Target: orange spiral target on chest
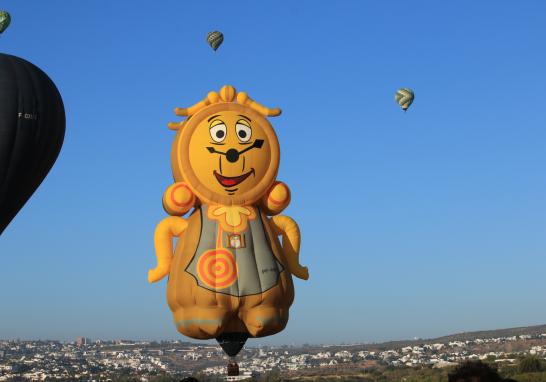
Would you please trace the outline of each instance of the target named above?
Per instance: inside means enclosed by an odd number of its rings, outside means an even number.
[[[214,289],[222,289],[231,286],[237,279],[237,265],[234,257],[232,253],[225,249],[213,249],[202,254],[199,259],[197,265],[197,273],[200,280],[207,286]]]

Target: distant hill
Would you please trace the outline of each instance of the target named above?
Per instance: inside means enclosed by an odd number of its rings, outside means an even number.
[[[490,338],[507,337],[523,335],[536,335],[546,333],[546,325],[538,325],[534,326],[522,327],[503,329],[480,331],[466,332],[445,336],[434,339],[435,342],[443,343],[453,341],[460,341],[473,340],[479,338]]]
[[[379,351],[400,348],[408,346],[414,346],[427,343],[448,343],[454,341],[461,341],[474,340],[480,338],[484,339],[489,338],[509,337],[523,335],[536,335],[546,333],[546,325],[541,325],[503,329],[490,330],[466,332],[448,335],[436,338],[426,339],[407,340],[391,341],[382,343],[378,343],[357,345],[336,345],[328,346],[329,349],[336,351],[339,349],[352,350],[360,350]],[[315,346],[309,346],[312,348],[319,348]]]

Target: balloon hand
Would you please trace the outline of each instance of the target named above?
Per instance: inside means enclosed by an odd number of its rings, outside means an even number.
[[[207,147],[207,150],[211,153],[215,153],[223,155],[226,155],[226,153],[218,151],[213,147]]]
[[[213,147],[206,147],[207,150],[211,153],[215,153],[227,156],[230,156],[230,152],[232,152],[232,156],[234,155],[238,157],[239,156],[248,151],[254,148],[261,148],[263,145],[264,141],[260,139],[256,139],[252,145],[240,151],[233,149],[228,150],[228,152],[221,152],[217,150]]]
[[[240,155],[254,148],[261,148],[263,145],[264,141],[260,139],[256,139],[252,145],[243,150],[238,153]]]
[[[298,265],[296,268],[297,269],[291,269],[291,272],[292,274],[300,279],[304,280],[308,280],[309,278],[309,272],[307,267]]]
[[[160,280],[169,274],[170,270],[170,266],[166,267],[165,265],[161,265],[161,266],[158,265],[157,267],[148,271],[148,282],[152,283],[156,282]]]

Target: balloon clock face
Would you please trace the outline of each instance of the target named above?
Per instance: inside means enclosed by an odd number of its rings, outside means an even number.
[[[3,231],[40,184],[53,165],[58,155],[64,138],[65,126],[65,117],[62,99],[56,87],[46,74],[34,65],[20,58],[0,53],[0,234]]]
[[[275,180],[279,163],[279,148],[276,134],[267,120],[248,106],[232,103],[219,103],[207,107],[197,113],[189,119],[177,137],[173,151],[173,167],[178,167],[184,179],[203,202],[227,205],[241,205],[254,203],[268,190]]]

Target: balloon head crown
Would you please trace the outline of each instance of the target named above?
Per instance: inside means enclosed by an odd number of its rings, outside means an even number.
[[[277,116],[281,114],[281,110],[278,108],[268,108],[251,99],[246,92],[237,92],[233,86],[229,85],[226,85],[221,88],[219,92],[212,91],[208,93],[206,98],[194,105],[188,108],[175,108],[175,114],[178,116],[184,116],[189,117],[185,120],[180,122],[172,122],[168,124],[168,127],[173,130],[181,129],[184,125],[194,114],[210,105],[220,103],[236,103],[245,105],[266,117],[273,116]]]

